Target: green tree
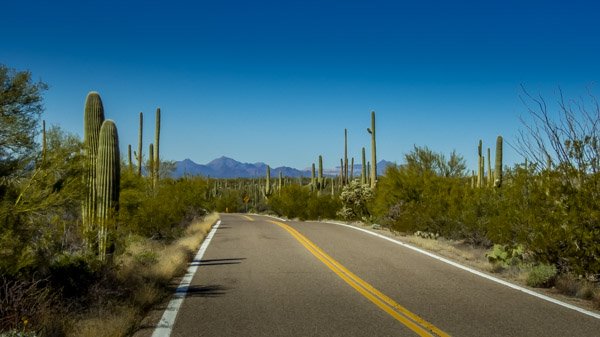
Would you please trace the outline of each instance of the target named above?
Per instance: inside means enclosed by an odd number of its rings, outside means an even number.
[[[30,160],[35,148],[35,137],[38,132],[39,117],[44,110],[42,92],[47,89],[47,85],[41,81],[33,83],[30,71],[17,71],[0,64],[0,184],[5,185],[8,178],[18,173],[18,169]],[[0,198],[6,193],[6,187],[0,190]]]

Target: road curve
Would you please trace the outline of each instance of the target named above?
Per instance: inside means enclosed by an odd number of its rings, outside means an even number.
[[[237,214],[222,214],[222,220],[202,258],[172,328],[170,336],[446,336],[600,336],[600,320],[500,285],[385,240],[341,226],[312,222],[279,221],[269,217]]]

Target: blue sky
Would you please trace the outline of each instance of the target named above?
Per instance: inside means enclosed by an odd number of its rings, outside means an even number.
[[[161,151],[163,158],[177,160],[188,158],[203,164],[223,154],[248,163],[262,161],[275,166],[308,167],[322,153],[326,167],[335,166],[343,154],[343,128],[349,130],[349,152],[358,159],[362,145],[369,149],[370,110],[377,111],[378,158],[401,162],[404,154],[416,144],[446,153],[455,149],[475,167],[478,139],[493,148],[497,134],[512,144],[520,127],[519,116],[526,111],[519,98],[520,84],[553,102],[559,85],[569,97],[584,95],[600,76],[600,27],[597,23],[598,6],[590,1],[547,2],[537,1],[184,1],[18,1],[5,2],[2,6],[0,62],[19,70],[27,69],[51,86],[45,97],[46,121],[82,135],[83,102],[88,91],[97,90],[103,98],[107,117],[116,120],[123,151],[129,143],[136,147],[138,112],[145,112],[145,149],[153,141],[154,111],[159,105],[163,111]],[[504,153],[508,165],[523,160],[507,145]]]

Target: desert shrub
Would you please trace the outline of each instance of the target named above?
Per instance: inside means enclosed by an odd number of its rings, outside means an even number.
[[[332,196],[328,194],[324,194],[320,195],[313,193],[309,197],[306,209],[306,218],[314,220],[327,219],[335,219],[338,211],[341,207],[340,199],[335,196]]]
[[[123,177],[124,184],[121,188],[121,198],[118,230],[125,234],[136,234],[157,239],[166,239],[171,240],[181,235],[183,230],[188,223],[198,216],[204,215],[208,204],[205,198],[207,185],[205,180],[201,178],[183,178],[175,180],[168,178],[162,179],[156,188],[151,188],[149,180],[131,173]]]
[[[548,287],[552,285],[554,281],[557,274],[556,266],[547,264],[538,264],[540,265],[533,266],[528,275],[526,281],[526,285],[534,287]]]
[[[287,217],[291,219],[296,218],[303,220],[308,217],[307,212],[308,203],[312,193],[308,187],[294,184],[282,187],[280,193],[274,193],[269,199],[269,205],[276,214]]]
[[[233,189],[229,190],[223,191],[221,195],[214,201],[214,209],[219,212],[240,212],[245,209],[243,202],[243,194],[238,190],[234,190]]]
[[[50,312],[55,302],[56,298],[46,286],[46,280],[40,279],[22,279],[4,276],[0,276],[0,331],[11,331],[20,333],[28,330],[33,331],[40,329],[44,319]]]

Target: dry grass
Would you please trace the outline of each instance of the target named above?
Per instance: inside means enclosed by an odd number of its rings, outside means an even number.
[[[133,326],[133,323],[137,321],[139,317],[136,308],[124,307],[120,307],[113,311],[105,311],[79,320],[76,324],[72,332],[72,336],[84,336],[107,337],[120,337],[125,336],[130,333]]]
[[[485,256],[485,248],[474,247],[465,243],[462,241],[449,240],[444,238],[432,239],[411,235],[409,236],[402,236],[401,240],[420,248],[433,252],[441,256],[460,262],[464,264],[481,270],[490,271],[492,267]]]
[[[185,236],[168,245],[162,244],[152,240],[139,237],[131,237],[126,250],[117,260],[118,267],[117,277],[119,281],[128,286],[131,290],[127,300],[122,302],[118,305],[111,305],[83,315],[75,323],[68,336],[122,337],[131,334],[138,325],[144,315],[150,308],[170,295],[166,287],[171,279],[183,273],[194,254],[218,218],[218,214],[211,214],[200,221],[192,223],[186,230]]]

